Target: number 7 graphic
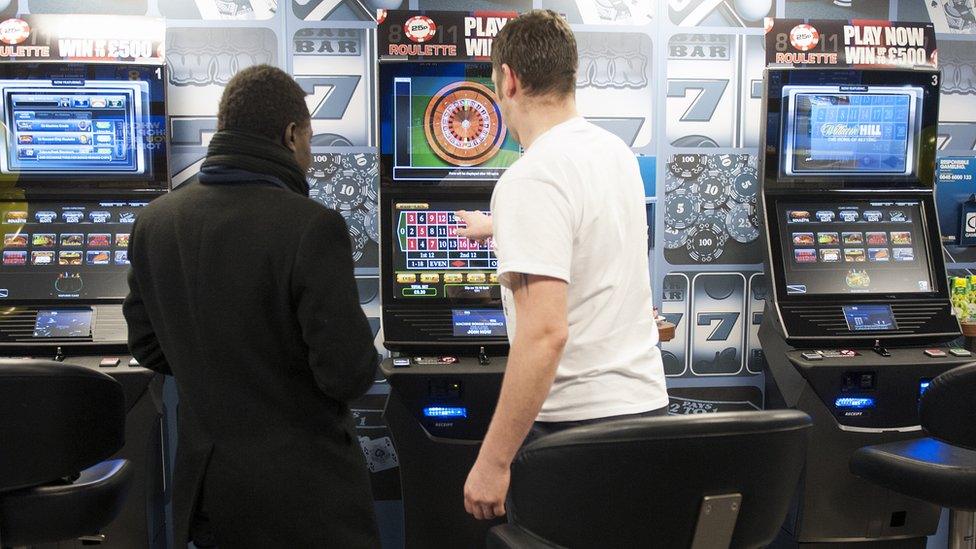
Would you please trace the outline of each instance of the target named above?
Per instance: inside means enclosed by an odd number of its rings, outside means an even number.
[[[729,337],[740,315],[740,312],[733,312],[711,313],[704,312],[697,315],[697,326],[710,326],[714,321],[719,321],[718,325],[712,331],[707,338],[708,341],[726,341]]]

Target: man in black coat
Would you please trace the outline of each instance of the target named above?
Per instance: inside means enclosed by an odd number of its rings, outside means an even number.
[[[285,72],[267,65],[244,69],[229,82],[221,100],[217,128],[198,179],[152,202],[137,218],[130,241],[129,293],[124,306],[131,352],[142,366],[175,377],[180,399],[174,504],[177,547],[192,539],[198,546],[243,547],[377,547],[378,541],[368,475],[347,403],[365,392],[372,383],[377,362],[372,332],[359,304],[347,227],[341,215],[310,200],[305,174],[311,162],[311,125],[302,89]]]

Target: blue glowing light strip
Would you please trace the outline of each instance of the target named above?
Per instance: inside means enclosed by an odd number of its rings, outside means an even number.
[[[467,418],[467,409],[463,407],[427,407],[422,410],[425,417],[446,418]]]
[[[875,399],[868,397],[842,397],[835,400],[835,405],[837,408],[854,409],[860,409],[873,408],[875,405]]]

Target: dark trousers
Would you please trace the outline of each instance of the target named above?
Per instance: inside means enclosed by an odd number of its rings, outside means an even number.
[[[553,422],[535,422],[523,442],[523,446],[540,437],[567,429],[580,426],[596,424],[612,420],[662,416],[668,416],[668,405],[661,408],[645,412],[639,413],[575,421]]]

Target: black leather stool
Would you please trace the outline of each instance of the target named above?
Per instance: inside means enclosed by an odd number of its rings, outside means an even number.
[[[508,524],[495,527],[489,532],[488,547],[508,548],[595,547],[603,548],[660,547],[674,548],[757,547],[771,544],[783,523],[802,470],[811,420],[806,414],[794,410],[760,411],[619,420],[573,428],[537,439],[521,450],[513,463]]]
[[[104,461],[124,445],[125,410],[122,386],[109,376],[87,368],[51,361],[29,360],[0,360],[0,493],[0,547],[40,544],[90,536],[96,540],[100,530],[112,521],[121,508],[131,480],[130,466],[126,460]]]
[[[861,448],[852,455],[850,469],[854,474],[897,492],[951,509],[950,547],[974,547],[973,514],[976,509],[976,363],[948,371],[932,380],[920,401],[920,424],[930,437]]]

